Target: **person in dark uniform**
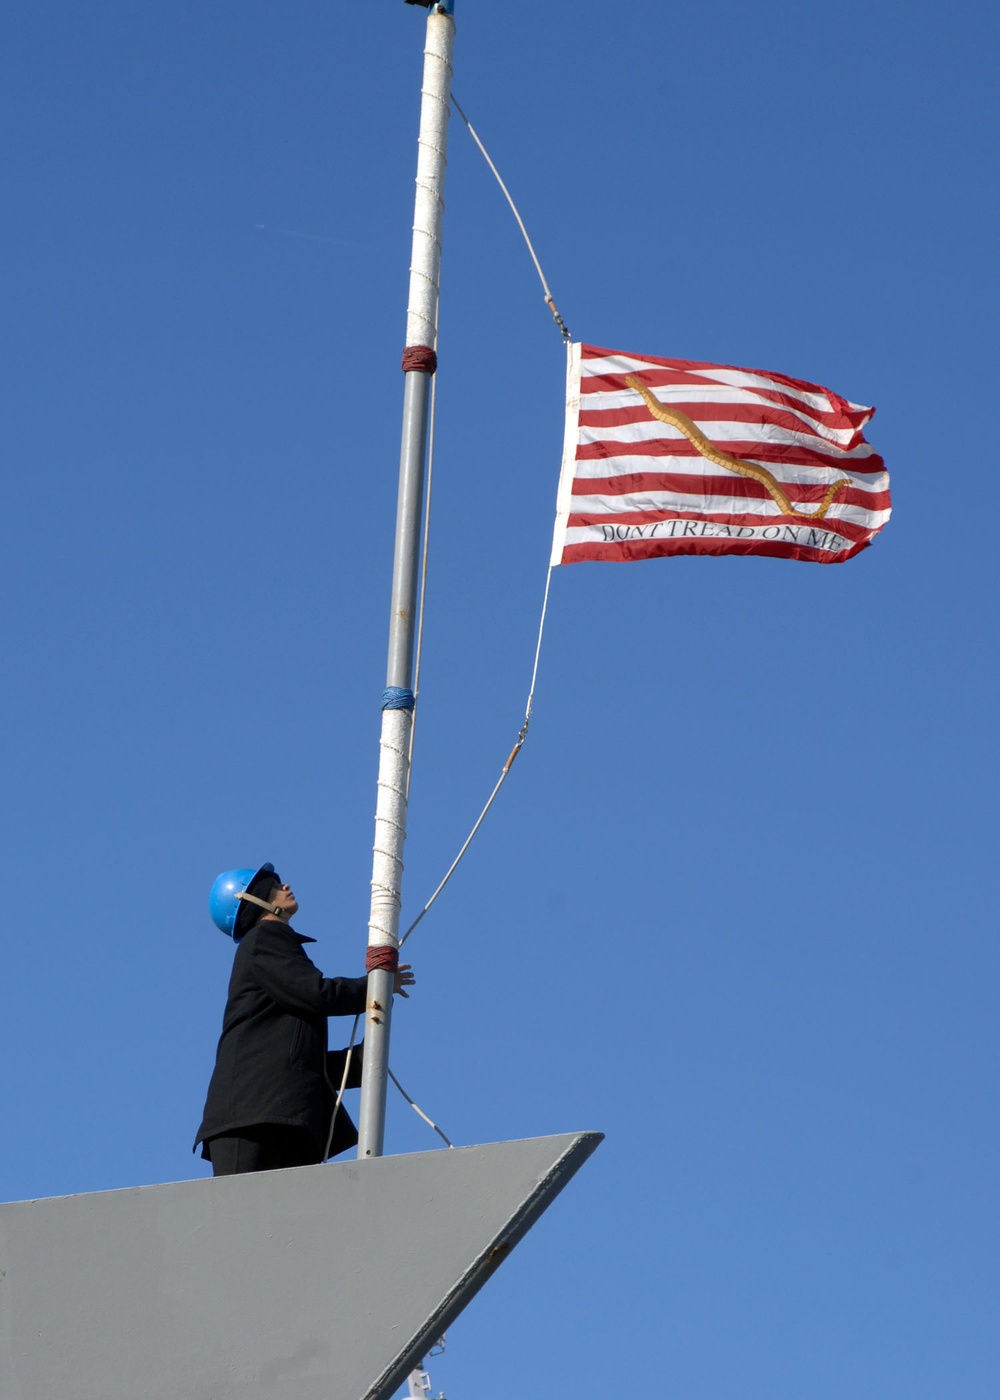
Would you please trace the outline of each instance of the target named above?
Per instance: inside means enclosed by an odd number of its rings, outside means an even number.
[[[303,945],[316,941],[296,932],[288,922],[299,908],[293,893],[269,865],[223,872],[213,885],[209,904],[214,923],[237,943],[221,1035],[202,1120],[195,1142],[218,1176],[315,1164],[357,1145],[357,1130],[342,1105],[333,1117],[336,1098],[350,1054],[346,1087],[359,1087],[363,1048],[327,1050],[327,1017],[364,1014],[368,978],[325,978],[308,957]],[[401,964],[395,976],[395,991],[404,997],[415,980],[409,964]]]

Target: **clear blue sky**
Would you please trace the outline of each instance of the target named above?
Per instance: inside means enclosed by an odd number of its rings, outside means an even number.
[[[535,8],[459,0],[455,88],[517,196],[566,319],[577,338],[630,351],[761,367],[820,382],[879,410],[867,433],[892,473],[896,515],[872,548],[843,567],[733,558],[574,566],[556,571],[532,733],[501,802],[454,883],[410,943],[420,987],[396,1018],[392,1061],[405,1086],[460,1144],[595,1127],[608,1141],[460,1322],[431,1377],[454,1400],[613,1394],[730,1400],[993,1400],[998,1372],[996,757],[992,407],[996,400],[997,14],[987,3],[612,5],[554,0]],[[0,1199],[89,1191],[203,1174],[190,1150],[214,1053],[232,948],[206,919],[206,891],[220,868],[270,859],[294,883],[324,971],[357,974],[363,962],[398,443],[403,329],[424,11],[400,3],[38,3],[10,6],[1,33],[5,674],[2,689],[5,899],[0,1051],[6,1070]],[[418,909],[451,859],[504,761],[521,718],[550,537],[562,434],[563,355],[517,232],[480,157],[455,121],[447,187],[436,498],[426,652],[406,870],[407,911]],[[438,1142],[399,1099],[391,1105],[390,1151],[431,1149]]]

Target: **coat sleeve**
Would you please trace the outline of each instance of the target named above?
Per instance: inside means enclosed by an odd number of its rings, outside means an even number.
[[[251,952],[251,974],[259,986],[285,1011],[295,1015],[310,1017],[362,1014],[366,1006],[367,978],[324,978],[299,945],[289,946],[285,939],[256,937]]]

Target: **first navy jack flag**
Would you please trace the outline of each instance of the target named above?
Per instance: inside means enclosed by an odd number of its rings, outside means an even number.
[[[774,373],[699,362],[625,354],[576,343],[570,353],[564,450],[551,563],[556,564],[592,560],[626,561],[679,554],[759,554],[823,563],[845,562],[866,547],[890,516],[889,481],[882,461],[862,435],[875,410],[851,402],[821,386]]]

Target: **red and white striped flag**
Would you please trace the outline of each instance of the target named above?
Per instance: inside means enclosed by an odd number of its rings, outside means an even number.
[[[782,375],[706,363],[622,354],[576,343],[571,347],[564,450],[551,563],[593,560],[627,561],[676,554],[759,554],[826,563],[845,561],[867,546],[890,517],[889,475],[861,431],[875,411],[848,401],[828,389]]]

